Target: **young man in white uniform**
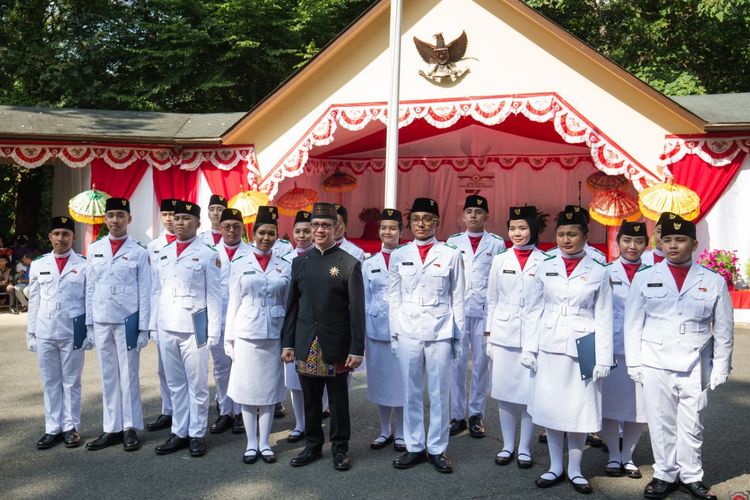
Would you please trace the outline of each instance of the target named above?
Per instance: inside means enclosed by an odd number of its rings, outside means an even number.
[[[227,199],[220,195],[212,194],[209,201],[209,205],[207,209],[209,218],[211,225],[210,229],[199,234],[199,239],[203,242],[209,245],[218,245],[222,239],[222,234],[220,227],[221,215],[228,205]]]

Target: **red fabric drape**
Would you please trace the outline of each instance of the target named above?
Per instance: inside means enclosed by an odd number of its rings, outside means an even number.
[[[225,198],[230,199],[242,191],[248,189],[248,172],[246,162],[243,161],[231,170],[223,170],[211,165],[203,164],[200,169],[205,177],[212,193],[224,196]]]
[[[701,212],[695,222],[699,221],[706,215],[728,187],[740,168],[747,154],[741,153],[729,164],[722,167],[715,167],[705,162],[696,155],[687,155],[681,160],[670,166],[676,184],[684,185],[697,193],[701,200],[700,204]]]
[[[154,191],[158,204],[165,198],[175,198],[196,203],[198,198],[199,179],[198,177],[199,173],[197,169],[192,171],[182,170],[177,167],[172,167],[162,171],[155,168],[153,170],[153,177]]]
[[[109,166],[103,159],[96,158],[91,161],[91,186],[112,196],[129,199],[133,194],[145,173],[148,168],[148,163],[144,160],[138,160],[124,169],[115,169]]]

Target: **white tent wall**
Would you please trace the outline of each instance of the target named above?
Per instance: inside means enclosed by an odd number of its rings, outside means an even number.
[[[212,193],[205,176],[201,171],[198,176],[199,180],[198,198],[197,202],[201,209],[200,227],[198,229],[198,233],[201,233],[205,231],[210,231],[211,225],[208,215],[208,206]]]
[[[159,210],[154,193],[152,167],[148,167],[140,182],[133,193],[130,198],[132,221],[129,227],[129,234],[145,245],[160,234]]]

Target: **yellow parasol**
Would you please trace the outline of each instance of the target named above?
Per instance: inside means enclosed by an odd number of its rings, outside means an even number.
[[[269,201],[269,197],[264,193],[256,191],[242,191],[229,200],[228,207],[238,209],[242,214],[244,224],[250,224],[254,222],[259,208],[257,207],[267,205]]]
[[[295,216],[298,211],[302,210],[311,211],[313,204],[319,200],[318,194],[315,190],[307,188],[298,188],[295,182],[293,189],[286,192],[278,198],[277,203],[280,213],[284,215]]]
[[[616,189],[597,192],[593,197],[589,206],[589,212],[592,218],[598,222],[606,226],[620,226],[622,219],[632,222],[640,219],[641,215],[636,198],[627,192]]]
[[[622,175],[609,175],[601,171],[597,171],[587,177],[586,182],[588,189],[593,192],[606,191],[617,189],[622,189],[626,187],[628,183],[628,181],[626,177]]]
[[[674,184],[671,178],[667,182],[656,184],[644,189],[640,192],[638,202],[640,209],[644,216],[652,220],[658,220],[660,216],[663,212],[671,212],[681,216],[687,220],[694,220],[700,213],[700,198],[695,192],[688,188],[678,184]]]
[[[110,195],[102,191],[97,190],[92,185],[92,189],[84,191],[75,196],[69,200],[69,214],[75,221],[87,224],[98,225],[104,223],[104,218],[106,202]]]

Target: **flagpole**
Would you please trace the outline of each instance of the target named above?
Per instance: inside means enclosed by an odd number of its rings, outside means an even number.
[[[390,38],[391,60],[391,86],[388,107],[386,144],[385,185],[384,208],[397,208],[398,142],[399,144],[398,129],[399,103],[400,71],[401,27],[402,0],[391,0],[390,9]]]

